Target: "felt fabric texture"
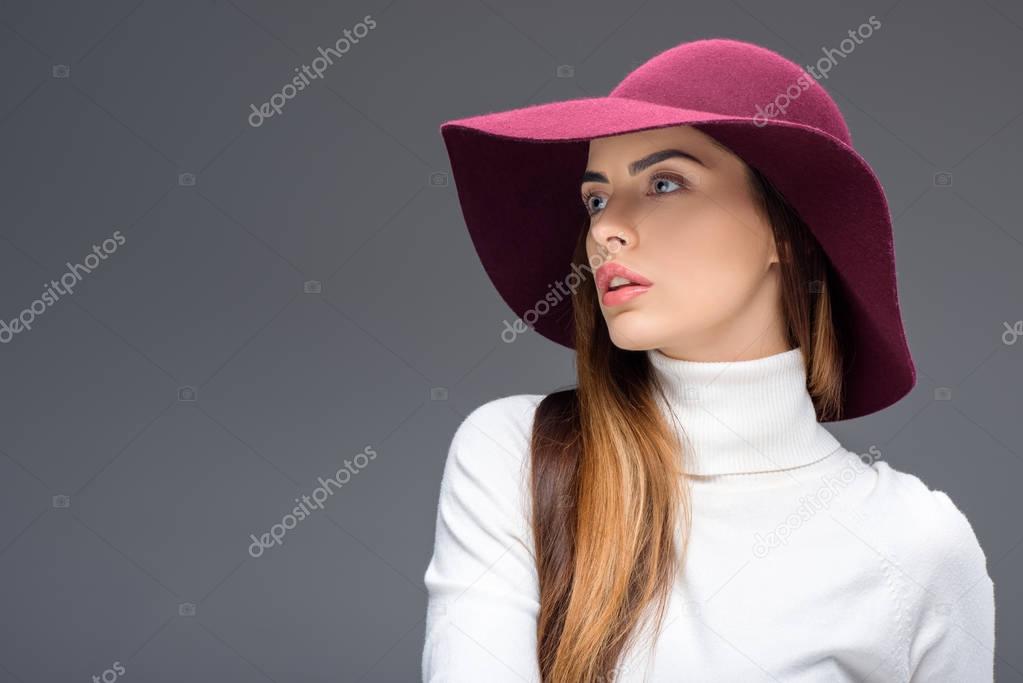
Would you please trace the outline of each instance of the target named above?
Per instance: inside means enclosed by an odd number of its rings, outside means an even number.
[[[589,139],[667,126],[691,125],[721,143],[768,178],[805,220],[826,254],[837,277],[832,289],[836,321],[844,342],[845,383],[842,420],[874,413],[898,401],[915,386],[916,375],[899,308],[891,218],[883,187],[871,167],[853,148],[850,132],[838,107],[822,86],[796,63],[764,47],[727,38],[686,42],[657,54],[625,77],[606,97],[572,99],[446,121],[440,126],[463,216],[476,252],[497,291],[519,318],[545,337],[570,348],[574,347],[571,298],[557,289],[572,282],[571,258],[576,238],[590,221],[579,198],[579,182],[586,165]]]

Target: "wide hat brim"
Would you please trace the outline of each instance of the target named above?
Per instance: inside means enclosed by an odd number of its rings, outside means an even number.
[[[835,317],[843,343],[844,383],[842,420],[870,414],[895,403],[914,387],[916,375],[900,315],[890,214],[883,188],[869,165],[851,146],[827,132],[808,125],[679,108],[613,95],[554,102],[448,121],[440,126],[463,215],[477,254],[496,289],[516,315],[544,337],[574,349],[571,297],[553,292],[571,274],[571,259],[579,232],[589,221],[579,195],[579,182],[587,163],[589,139],[667,126],[690,125],[717,140],[763,174],[776,186],[809,226],[838,276],[831,289]]]

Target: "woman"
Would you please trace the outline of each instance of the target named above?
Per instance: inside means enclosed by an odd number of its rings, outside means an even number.
[[[454,434],[441,487],[434,554],[424,577],[430,599],[422,670],[426,681],[913,681],[992,681],[994,637],[993,584],[972,526],[947,495],[881,461],[876,446],[861,456],[846,450],[820,423],[866,415],[893,404],[911,389],[916,379],[898,308],[890,218],[882,187],[853,147],[842,116],[829,95],[798,66],[765,48],[728,39],[681,44],[654,57],[624,79],[608,97],[552,103],[445,123],[443,130],[465,219],[480,257],[500,293],[522,319],[507,330],[524,331],[526,325],[577,351],[578,387],[545,395],[516,395],[490,401],[471,412]]]

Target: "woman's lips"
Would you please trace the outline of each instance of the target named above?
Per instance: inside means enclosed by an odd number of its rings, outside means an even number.
[[[604,293],[601,300],[604,306],[610,307],[622,304],[642,294],[650,289],[653,285],[626,285],[613,290],[609,290]]]
[[[599,267],[596,272],[596,282],[601,301],[604,306],[615,306],[626,302],[648,290],[654,284],[648,279],[619,262],[609,262]],[[611,283],[620,278],[624,279],[627,283],[612,289]]]

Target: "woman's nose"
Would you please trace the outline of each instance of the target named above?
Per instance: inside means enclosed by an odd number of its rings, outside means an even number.
[[[596,243],[610,252],[614,253],[624,248],[630,248],[636,246],[638,235],[633,227],[623,220],[611,220],[603,214],[591,228],[591,233]]]

